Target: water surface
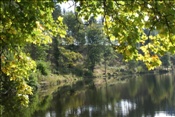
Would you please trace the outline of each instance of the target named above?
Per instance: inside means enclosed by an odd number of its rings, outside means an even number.
[[[130,80],[118,83],[117,79],[112,82],[107,83],[102,86],[95,87],[92,83],[88,85],[88,82],[79,82],[71,86],[65,86],[61,88],[58,88],[57,92],[47,95],[42,96],[38,94],[33,100],[29,106],[29,108],[25,109],[21,112],[15,113],[16,117],[20,116],[27,117],[171,117],[175,116],[175,76],[171,74],[166,74],[162,75],[152,75],[136,76],[130,77]]]

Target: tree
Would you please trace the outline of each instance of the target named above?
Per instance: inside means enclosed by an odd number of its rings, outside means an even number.
[[[64,15],[64,19],[63,21],[67,26],[68,27],[67,34],[74,39],[74,43],[75,45],[79,45],[81,46],[85,44],[86,43],[85,38],[85,32],[83,23],[82,19],[81,19],[77,17],[76,18],[76,13],[70,12],[66,12]]]
[[[159,1],[155,0],[151,1],[125,1],[103,0],[98,1],[80,1],[77,10],[80,16],[84,16],[87,21],[91,15],[96,16],[100,16],[98,15],[104,16],[104,29],[105,33],[111,41],[117,40],[118,43],[115,49],[119,52],[123,54],[125,60],[129,60],[134,59],[139,61],[143,61],[149,69],[154,69],[154,67],[159,66],[161,62],[159,57],[165,54],[167,51],[171,53],[175,53],[175,15],[174,16],[175,10],[175,2],[170,0],[164,1]],[[147,40],[147,36],[142,29],[150,29],[150,31],[157,30],[158,34],[154,36],[149,35],[150,43],[145,43]],[[139,43],[143,44],[139,49],[137,46]],[[142,50],[142,53],[138,52]]]
[[[171,54],[167,53],[165,55],[161,57],[162,64],[165,68],[169,68],[171,64],[170,55]]]
[[[56,21],[59,16],[62,16],[61,10],[61,6],[57,4],[55,4],[55,8],[52,14],[54,20]]]
[[[16,97],[22,105],[26,105],[28,102],[28,95],[32,94],[32,89],[26,82],[28,79],[30,74],[35,70],[36,66],[35,62],[30,58],[29,54],[24,52],[24,47],[28,44],[39,44],[37,45],[49,43],[51,42],[51,37],[57,35],[64,37],[66,32],[65,31],[65,27],[62,22],[62,18],[60,16],[55,22],[52,18],[52,14],[54,7],[54,3],[50,1],[51,2],[45,1],[33,1],[32,4],[25,0],[18,0],[6,1],[4,0],[0,2],[1,9],[1,19],[0,28],[1,32],[0,47],[0,77],[1,75],[0,81],[1,85],[0,90],[0,96],[11,95],[15,95]]]
[[[104,73],[106,77],[107,72],[107,68],[108,64],[109,66],[114,65],[115,67],[115,62],[113,61],[117,58],[118,58],[117,54],[111,45],[108,39],[106,37],[103,41],[103,53],[104,63],[105,73]]]
[[[25,46],[24,51],[25,53],[29,53],[31,58],[36,61],[37,60],[41,60],[46,61],[47,59],[48,53],[47,52],[49,49],[49,45],[44,44],[38,45],[34,44],[30,44],[30,45]]]
[[[67,31],[66,29],[67,35],[63,38],[62,38],[59,36],[55,37],[52,39],[51,50],[52,55],[50,55],[51,57],[51,62],[53,65],[53,67],[57,74],[58,73],[69,73],[72,71],[68,68],[71,68],[75,63],[77,59],[81,58],[81,55],[77,52],[76,51],[73,47],[75,44],[80,43],[81,35],[80,30],[78,30],[78,24],[79,24],[75,16],[72,12],[66,12],[63,14],[61,14],[60,8],[59,6],[54,12],[52,12],[58,15],[53,15],[53,18],[56,19],[60,16],[63,16],[63,21],[66,26],[67,26]],[[58,6],[60,5],[56,5]],[[60,13],[57,13],[58,12]]]
[[[91,20],[94,18],[91,18],[89,26],[87,28],[87,36],[86,34],[87,38],[87,58],[86,65],[88,69],[92,72],[93,72],[96,64],[100,63],[100,62],[102,58],[103,50],[103,46],[104,36],[101,30],[102,26],[103,25],[97,24],[98,23],[94,20]]]

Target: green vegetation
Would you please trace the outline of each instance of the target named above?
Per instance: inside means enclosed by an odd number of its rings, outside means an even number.
[[[102,70],[99,72],[107,74],[108,70],[117,66],[121,73],[123,73],[134,66],[138,66],[136,68],[131,70],[131,72],[142,72],[147,68],[151,70],[158,66],[162,65],[169,69],[171,62],[175,63],[174,55],[175,51],[175,2],[167,0],[168,1],[118,1],[110,0],[82,1],[74,0],[75,4],[78,3],[74,12],[66,12],[62,13],[59,4],[67,0],[49,0],[45,1],[37,0],[33,1],[23,0],[1,0],[0,5],[1,18],[0,25],[0,34],[1,32],[0,44],[0,96],[13,95],[15,99],[19,100],[20,104],[26,106],[29,101],[28,97],[33,94],[31,85],[32,86],[37,89],[38,84],[44,76],[50,76],[51,74],[64,75],[70,74],[72,75],[87,77],[92,77],[95,70]],[[126,64],[123,60],[128,61],[133,59],[138,62],[133,61]],[[96,20],[96,16],[101,16],[101,20]],[[160,60],[161,57],[162,63]]]
[[[46,76],[49,75],[50,69],[49,67],[51,66],[47,63],[43,61],[38,61],[37,63],[37,67],[36,67],[41,73],[41,74]]]

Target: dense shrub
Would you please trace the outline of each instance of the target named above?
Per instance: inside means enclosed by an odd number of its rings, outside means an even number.
[[[28,86],[29,84],[35,91],[38,87],[38,83],[37,72],[34,72],[36,73],[33,73],[29,76],[29,80],[27,82]]]
[[[37,68],[41,73],[41,74],[46,76],[49,75],[50,71],[50,63],[49,62],[41,61],[37,61]]]

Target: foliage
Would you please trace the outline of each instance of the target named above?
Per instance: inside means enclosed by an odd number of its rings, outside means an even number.
[[[77,9],[79,16],[84,17],[87,21],[91,15],[98,16],[100,15],[104,17],[104,29],[105,33],[111,41],[115,41],[119,42],[115,45],[117,51],[123,54],[126,61],[133,59],[140,61],[140,60],[144,62],[149,69],[153,69],[161,64],[159,56],[161,56],[168,51],[175,54],[175,35],[174,37],[175,31],[175,2],[170,0],[164,1],[155,1],[157,0],[149,1],[125,1],[103,0],[98,1],[80,1]],[[159,33],[154,36],[150,36],[150,32],[155,30]],[[143,29],[150,29],[148,36],[144,33]],[[144,43],[149,39],[149,43]],[[141,45],[140,47],[137,45]]]
[[[30,45],[25,46],[24,51],[25,49],[25,53],[29,53],[31,58],[36,61],[37,60],[41,60],[46,61],[47,59],[49,47],[49,45],[44,44],[38,45],[32,44],[28,44]]]
[[[87,61],[85,61],[88,69],[92,72],[93,72],[96,64],[100,63],[102,55],[103,50],[102,52],[102,46],[98,45],[89,46],[91,45],[88,46]]]
[[[53,18],[55,19],[60,16],[63,16],[63,21],[67,27],[67,31],[66,29],[67,35],[63,38],[59,36],[55,36],[57,37],[52,38],[52,44],[50,45],[50,49],[48,55],[49,53],[49,58],[52,64],[53,72],[54,73],[65,73],[63,74],[73,72],[71,69],[75,66],[75,62],[81,58],[82,58],[81,54],[78,53],[73,47],[75,43],[78,43],[77,38],[81,38],[78,32],[77,26],[78,24],[76,20],[75,15],[71,12],[67,12],[63,14],[61,14],[60,8],[58,4],[57,7],[55,11],[53,13]]]
[[[30,73],[29,80],[27,82],[28,85],[31,86],[34,91],[36,91],[38,88],[38,74],[39,73],[35,72],[31,74]]]
[[[171,65],[170,55],[171,54],[167,53],[165,55],[161,57],[162,65],[167,68]]]
[[[82,55],[74,50],[71,49],[71,45],[63,44],[62,45],[61,39],[57,38],[53,38],[53,42],[51,46],[51,53],[49,53],[50,59],[52,66],[53,69],[55,70],[54,73],[71,73],[69,72],[71,67],[75,66],[75,62],[83,57],[82,56]],[[65,40],[64,38],[65,42],[62,43],[67,43],[66,38]]]
[[[35,68],[35,62],[29,58],[26,54],[23,53],[18,51],[20,53],[15,53],[12,49],[9,53],[9,50],[8,52],[4,51],[1,60],[1,81],[2,85],[1,90],[2,90],[1,95],[5,95],[11,93],[12,95],[16,95],[21,101],[20,103],[23,105],[26,105],[28,102],[28,94],[32,94],[32,89],[31,87],[27,85],[26,80],[28,80],[29,74],[33,72],[30,70],[34,70]]]
[[[2,76],[0,80],[1,84],[1,88],[3,91],[0,95],[3,95],[7,93],[12,93],[21,99],[21,104],[25,106],[28,102],[28,95],[32,93],[32,88],[26,84],[26,80],[28,80],[30,73],[34,70],[36,66],[35,61],[32,60],[28,54],[23,51],[25,45],[28,44],[39,44],[37,45],[43,44],[50,43],[52,36],[60,35],[62,38],[66,34],[65,27],[62,22],[62,18],[60,16],[55,22],[52,18],[52,12],[54,8],[54,3],[50,1],[31,1],[34,3],[30,4],[27,0],[22,0],[4,1],[4,0],[0,2],[1,19],[0,28],[1,35],[0,44],[0,75]]]
[[[85,36],[85,31],[82,19],[81,19],[75,16],[77,15],[72,12],[67,12],[62,16],[64,17],[63,22],[67,25],[68,29],[67,32],[68,36],[72,37],[74,39],[74,43],[77,45],[84,45],[86,42],[84,38]]]
[[[37,61],[37,67],[36,67],[41,73],[41,74],[46,76],[49,75],[50,71],[50,66],[49,62],[41,61]]]
[[[100,63],[101,59],[102,59],[103,49],[104,36],[101,30],[99,30],[103,27],[99,24],[98,25],[95,21],[94,23],[92,22],[87,28],[87,36],[86,34],[87,38],[86,37],[87,41],[87,57],[86,64],[88,69],[89,69],[92,73],[96,64]]]

